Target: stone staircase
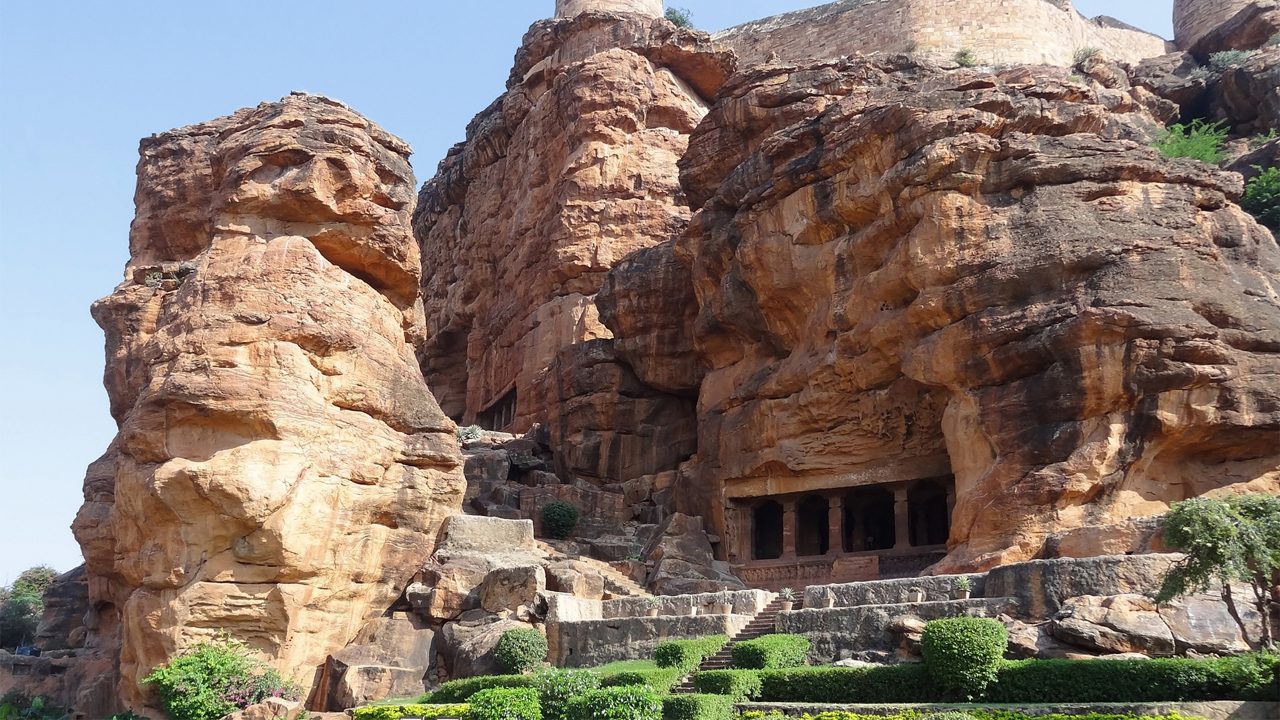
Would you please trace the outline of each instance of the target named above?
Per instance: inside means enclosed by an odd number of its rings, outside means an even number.
[[[705,659],[694,672],[728,669],[732,666],[732,650],[737,643],[776,633],[777,620],[783,601],[776,595],[772,601],[745,626],[726,643],[726,645],[714,655]],[[687,677],[675,688],[675,692],[686,693],[695,693],[692,674]],[[802,609],[802,590],[798,595],[792,610]]]
[[[651,597],[650,593],[632,579],[614,568],[606,562],[585,556],[573,556],[573,560],[588,567],[592,571],[598,573],[604,579],[606,599],[630,597]],[[565,555],[548,543],[539,540],[536,545],[543,552],[552,557]]]

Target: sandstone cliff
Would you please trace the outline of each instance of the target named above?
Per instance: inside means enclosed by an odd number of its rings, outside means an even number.
[[[696,287],[699,310],[689,332],[710,369],[700,388],[698,485],[709,490],[696,510],[717,516],[731,498],[846,487],[953,471],[957,488],[946,569],[981,568],[1046,554],[1094,554],[1140,549],[1144,540],[1128,520],[1162,513],[1172,501],[1216,491],[1280,491],[1280,304],[1275,283],[1280,261],[1274,238],[1234,204],[1241,191],[1240,177],[1188,160],[1167,161],[1146,144],[1151,122],[1139,91],[1068,81],[1061,72],[1018,69],[995,75],[924,68],[904,59],[765,67],[739,75],[727,85],[681,161],[685,191],[699,211],[674,250]],[[726,517],[728,552],[742,556],[745,541]]]
[[[441,519],[459,509],[463,484],[454,424],[440,412],[419,372],[411,346],[421,331],[419,254],[409,229],[415,198],[407,145],[337,102],[298,94],[223,118],[155,136],[144,141],[125,281],[92,309],[107,336],[106,386],[120,431],[107,454],[90,468],[74,530],[86,554],[94,643],[109,652],[119,645],[121,698],[137,708],[145,702],[139,679],[183,647],[226,630],[264,654],[282,672],[309,687],[316,668],[394,600],[430,550]]]
[[[428,339],[421,351],[424,373],[446,412],[461,422],[522,431],[539,422],[548,428],[560,475],[617,482],[672,469],[693,452],[695,433],[689,381],[646,386],[619,358],[594,301],[610,269],[628,255],[676,237],[690,215],[679,185],[677,163],[713,95],[732,69],[732,55],[711,45],[705,34],[678,29],[664,20],[637,14],[592,12],[533,25],[519,50],[506,93],[472,121],[465,142],[454,149],[422,190],[415,228],[427,268],[421,291],[427,312]]]

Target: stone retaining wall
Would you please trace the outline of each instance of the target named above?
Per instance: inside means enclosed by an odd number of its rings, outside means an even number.
[[[962,616],[987,617],[994,618],[1001,614],[1017,614],[1017,601],[1011,598],[954,600],[919,603],[809,609],[779,614],[778,632],[807,635],[811,642],[809,659],[812,664],[826,664],[845,659],[880,659],[874,655],[894,653],[898,649],[899,635],[891,630],[895,620],[910,618],[923,621]]]
[[[557,637],[549,659],[556,667],[590,667],[620,660],[649,659],[657,645],[668,640],[693,639],[720,634],[733,636],[753,619],[751,615],[700,615],[683,617],[671,616],[620,618],[602,620],[561,623],[555,629]]]
[[[715,35],[716,40],[732,46],[747,64],[763,63],[773,55],[785,63],[836,58],[843,55],[908,52],[932,61],[949,61],[961,49],[970,50],[981,64],[1028,64],[1071,65],[1078,49],[1099,48],[1110,58],[1133,63],[1166,53],[1166,40],[1106,18],[1090,20],[1079,14],[1066,0],[843,0],[831,4],[771,17],[731,28]]]
[[[750,615],[754,616],[764,609],[773,598],[773,593],[757,590],[746,590],[721,593],[709,593],[674,596],[656,596],[659,616],[678,615],[688,615],[690,606],[697,606],[699,614],[711,614],[722,597],[727,598],[732,607],[732,614]],[[602,617],[606,619],[637,617],[645,616],[650,607],[648,598],[636,598],[632,597],[606,601],[602,602]]]

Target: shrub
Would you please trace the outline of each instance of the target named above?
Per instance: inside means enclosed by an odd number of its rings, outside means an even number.
[[[688,672],[679,668],[659,668],[650,670],[636,670],[619,672],[602,677],[601,687],[646,687],[658,693],[668,693]]]
[[[683,8],[670,7],[664,12],[664,17],[678,27],[688,29],[693,28],[692,15],[691,11]]]
[[[549,537],[555,539],[566,539],[571,536],[578,523],[580,515],[578,509],[570,503],[559,501],[554,501],[545,505],[542,511],[543,532]]]
[[[17,689],[11,689],[0,700],[0,720],[64,720],[69,717],[68,712],[64,709],[51,703],[42,696],[31,697]]]
[[[774,634],[738,643],[732,649],[732,663],[735,668],[746,669],[772,669],[804,666],[811,645],[807,637],[799,635]]]
[[[722,695],[682,694],[663,698],[663,720],[735,720],[736,712],[733,699]]]
[[[1076,50],[1073,57],[1074,64],[1079,65],[1098,55],[1102,51],[1098,48],[1094,47],[1083,47]]]
[[[969,68],[974,67],[978,64],[977,56],[971,49],[965,48],[955,53],[953,57],[954,62],[961,67]]]
[[[1208,63],[1208,67],[1212,70],[1220,73],[1243,64],[1256,53],[1255,51],[1245,50],[1227,50],[1213,53],[1209,56]]]
[[[272,697],[301,700],[301,689],[284,679],[276,672],[252,657],[244,644],[224,636],[216,641],[201,643],[174,658],[168,663],[154,669],[142,682],[153,685],[164,709],[173,720],[214,720]]]
[[[419,699],[419,703],[440,704],[449,704],[465,702],[476,693],[491,688],[525,688],[533,686],[534,678],[526,675],[504,675],[500,676],[482,676],[449,681],[442,684],[437,688]]]
[[[750,670],[715,670],[699,672],[693,677],[694,688],[700,693],[723,695],[738,701],[753,700],[760,697],[762,690],[762,681],[758,671]]]
[[[1250,150],[1255,150],[1259,149],[1266,144],[1280,137],[1275,128],[1271,128],[1265,133],[1258,133],[1248,138],[1248,146]]]
[[[393,704],[369,706],[356,708],[351,711],[353,720],[400,720],[407,717],[435,720],[439,718],[469,718],[469,706],[465,704],[439,705],[421,704],[397,704]]]
[[[457,431],[457,438],[460,443],[464,443],[479,440],[484,437],[484,429],[477,425],[473,425],[465,428],[460,427]]]
[[[1269,228],[1275,233],[1280,234],[1280,168],[1273,167],[1264,169],[1260,168],[1260,174],[1251,179],[1246,185],[1245,192],[1241,202],[1242,207],[1255,216],[1259,223]]]
[[[548,643],[546,637],[537,629],[513,629],[503,633],[494,649],[494,656],[500,668],[509,673],[520,674],[528,672],[541,666],[548,653]]]
[[[903,664],[886,666],[858,668],[820,667],[767,671],[760,673],[761,687],[759,700],[763,702],[801,702],[849,704],[858,703],[885,703],[930,702],[942,699],[923,664]]]
[[[476,693],[471,699],[468,716],[469,720],[543,720],[537,691],[531,688],[492,688]]]
[[[988,685],[995,680],[1008,643],[1008,634],[1003,624],[994,619],[984,618],[958,617],[932,621],[926,624],[922,637],[922,650],[926,667],[935,683],[950,699],[970,700],[982,697]]]
[[[599,688],[600,676],[588,670],[546,670],[535,675],[533,685],[538,694],[543,716],[547,720],[566,720],[568,703],[574,697]]]
[[[1008,661],[1001,664],[996,682],[989,688],[987,700],[1000,703],[1038,702],[1141,702],[1223,700],[1273,700],[1277,697],[1276,674],[1280,669],[1280,655],[1252,654],[1244,656],[1198,660],[1175,658],[1127,661],[1123,660],[1042,660]]]
[[[1164,156],[1171,158],[1193,158],[1209,164],[1216,164],[1225,157],[1222,148],[1228,131],[1219,123],[1211,124],[1197,118],[1189,124],[1176,123],[1168,128],[1156,141],[1155,146]]]
[[[655,648],[654,658],[658,666],[664,668],[679,668],[689,672],[697,667],[705,659],[714,655],[726,645],[729,638],[723,635],[717,635],[691,640],[677,640],[661,643]]]
[[[571,700],[568,709],[568,720],[661,720],[663,708],[657,693],[649,688],[634,686],[604,688],[586,693]]]

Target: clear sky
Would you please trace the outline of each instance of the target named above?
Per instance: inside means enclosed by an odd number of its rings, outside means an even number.
[[[0,0],[0,377],[6,384],[0,393],[0,582],[9,583],[27,566],[47,563],[65,572],[81,561],[68,527],[81,501],[80,489],[85,466],[103,452],[115,430],[102,385],[103,337],[87,313],[90,302],[109,293],[121,278],[126,257],[138,140],[146,135],[220,116],[299,89],[338,98],[411,143],[419,182],[429,178],[448,147],[462,139],[467,122],[502,91],[516,48],[530,23],[553,12],[553,0],[366,0],[225,0],[218,2]],[[712,30],[815,4],[815,0],[683,0],[698,26]],[[1139,27],[1171,38],[1171,0],[1076,0],[1084,15],[1110,14]]]

